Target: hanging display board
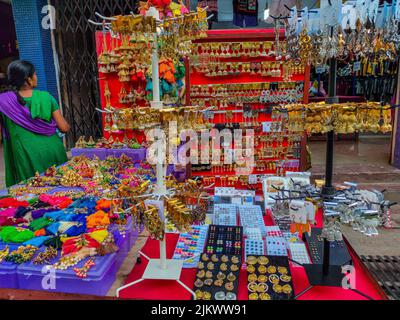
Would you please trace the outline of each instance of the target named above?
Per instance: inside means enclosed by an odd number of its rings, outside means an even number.
[[[208,36],[195,41],[195,45],[190,61],[189,73],[186,79],[187,83],[186,99],[189,104],[204,106],[211,109],[207,116],[218,130],[253,129],[255,133],[255,164],[250,181],[248,176],[239,176],[235,170],[235,165],[204,165],[192,166],[192,175],[204,178],[206,184],[214,184],[223,186],[234,185],[245,186],[253,188],[261,188],[260,180],[255,181],[255,175],[276,174],[283,174],[287,171],[298,171],[304,167],[305,157],[305,140],[301,133],[288,132],[285,118],[271,114],[272,106],[284,103],[297,102],[308,102],[309,74],[309,68],[286,61],[277,55],[279,43],[276,43],[274,29],[259,29],[255,30],[212,30],[207,32]],[[284,41],[283,29],[280,35],[280,41]]]

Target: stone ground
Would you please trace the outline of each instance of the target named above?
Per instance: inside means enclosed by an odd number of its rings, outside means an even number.
[[[335,142],[334,153],[334,182],[339,183],[346,181],[358,182],[361,188],[366,188],[370,189],[375,188],[379,190],[387,189],[386,195],[389,200],[400,202],[400,170],[390,166],[388,162],[390,149],[390,137],[381,136],[375,137],[361,137],[358,143],[351,141],[341,141]],[[354,231],[349,227],[343,226],[343,232],[348,240],[359,255],[391,255],[400,256],[400,205],[393,206],[392,215],[394,229],[379,229],[379,237],[367,237],[359,233]],[[137,253],[143,246],[147,239],[147,235],[145,231],[139,237],[135,245],[131,250],[119,271],[115,282],[107,295],[114,296],[116,289],[122,285],[136,263]],[[311,170],[314,178],[320,178],[324,176],[325,160],[325,142],[321,141],[314,141],[309,143],[312,156],[312,160],[313,166]],[[4,189],[4,166],[2,153],[3,151],[0,146],[0,189]]]

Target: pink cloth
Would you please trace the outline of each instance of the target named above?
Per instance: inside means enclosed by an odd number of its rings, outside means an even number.
[[[1,211],[0,213],[0,217],[6,217],[6,218],[10,217],[14,217],[15,214],[17,209],[15,208],[9,208],[11,209],[6,209]]]

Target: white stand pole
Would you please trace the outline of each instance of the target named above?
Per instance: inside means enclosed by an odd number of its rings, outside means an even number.
[[[157,39],[157,31],[154,36],[152,55],[152,82],[153,96],[153,100],[151,104],[152,108],[157,109],[162,109],[164,104],[160,100],[160,90],[159,67],[159,61]],[[166,193],[166,189],[164,183],[164,167],[163,163],[164,161],[163,156],[161,150],[158,156],[157,163],[156,167],[157,187],[155,191],[157,195],[162,195]],[[159,21],[159,14],[157,10],[150,8],[146,15],[152,16]]]
[[[160,266],[162,270],[166,270],[167,269],[166,246],[166,241],[164,237],[164,240],[160,240],[159,242],[160,252]]]
[[[157,33],[155,33],[154,36],[153,48],[152,53],[152,78],[153,96],[152,107],[158,109],[162,109],[163,105],[161,101],[160,100],[159,71],[159,59],[158,55],[157,38]]]

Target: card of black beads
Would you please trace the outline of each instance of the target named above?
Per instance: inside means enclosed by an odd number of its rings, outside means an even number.
[[[294,298],[294,292],[292,278],[290,271],[288,258],[284,256],[266,256],[248,255],[246,263],[248,290],[248,294],[249,300],[290,300]]]
[[[242,246],[243,228],[239,226],[230,226],[210,225],[204,253],[211,254],[215,253],[220,254],[225,254],[242,255]]]
[[[242,262],[242,259],[240,255],[210,254],[203,253],[199,260],[195,283],[194,284],[194,292],[195,290],[197,300],[237,300],[238,293],[239,275]]]

